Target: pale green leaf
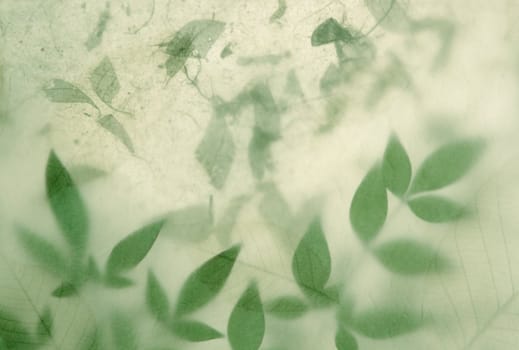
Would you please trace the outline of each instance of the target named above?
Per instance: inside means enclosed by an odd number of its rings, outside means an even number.
[[[129,136],[124,127],[116,118],[111,115],[106,115],[97,121],[101,126],[112,134],[122,142],[131,153],[134,153],[134,149],[133,144]]]
[[[78,88],[72,84],[66,81],[59,79],[55,79],[51,81],[50,85],[44,88],[44,92],[46,96],[50,101],[58,103],[86,103],[91,105],[95,107],[95,105],[91,99],[83,92]]]
[[[308,309],[308,305],[304,301],[297,297],[293,296],[282,296],[284,297],[279,297],[268,302],[265,306],[265,311],[276,317],[286,319],[292,319],[297,318],[305,314]]]
[[[177,57],[187,57],[192,54],[198,57],[205,57],[212,46],[224,30],[225,26],[224,22],[213,20],[194,20],[184,25],[181,29],[176,32],[172,40],[171,40],[160,45],[166,46],[166,51],[169,55]]]
[[[354,39],[350,32],[340,24],[333,18],[328,18],[323,22],[319,24],[313,32],[311,38],[311,42],[312,46],[318,46],[330,43],[339,41],[348,42]]]
[[[352,320],[352,326],[354,330],[369,338],[378,339],[383,339],[395,337],[415,331],[421,328],[425,323],[424,319],[418,314],[410,310],[385,307],[384,308],[365,311],[355,315]]]
[[[222,244],[226,245],[230,244],[231,236],[232,232],[234,228],[239,215],[244,205],[250,200],[250,196],[246,195],[241,195],[232,199],[229,204],[224,211],[223,215],[219,219],[214,226],[213,231],[216,237]]]
[[[462,217],[465,213],[465,211],[461,205],[449,199],[440,196],[432,195],[426,195],[411,199],[408,202],[409,207],[416,216],[428,222],[439,223],[453,221]]]
[[[167,232],[177,239],[188,241],[198,242],[207,239],[211,231],[212,219],[211,208],[206,204],[198,204],[196,205],[192,205],[172,212],[168,217]]]
[[[282,18],[285,13],[287,8],[286,1],[287,0],[278,0],[278,7],[275,11],[270,17],[270,23],[271,23]]]
[[[257,180],[262,180],[266,171],[273,169],[272,158],[270,149],[271,143],[276,140],[268,134],[263,132],[259,128],[255,127],[253,131],[253,135],[249,144],[248,151],[248,157],[249,163],[252,173]]]
[[[90,82],[94,90],[97,95],[101,100],[109,105],[111,104],[114,97],[116,96],[120,89],[120,84],[113,66],[111,60],[106,56],[92,72],[90,76]]]
[[[382,167],[382,171],[385,184],[388,189],[396,195],[402,197],[406,192],[410,182],[412,173],[410,160],[403,146],[397,136],[392,134],[384,152],[384,157]]]
[[[281,135],[281,130],[280,111],[275,101],[270,88],[267,84],[262,82],[255,85],[250,91],[250,100],[254,107],[255,127],[265,134],[265,135],[274,140],[279,138]]]
[[[404,31],[410,29],[411,21],[406,12],[405,8],[401,4],[401,0],[365,0],[365,3],[370,12],[377,22],[378,25],[388,30],[395,31]]]

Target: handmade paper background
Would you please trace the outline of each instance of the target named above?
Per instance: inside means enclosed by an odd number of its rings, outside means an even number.
[[[4,0],[0,2],[1,75],[0,130],[0,218],[2,259],[0,277],[0,336],[8,349],[269,349],[516,349],[519,345],[518,174],[518,27],[519,3],[512,1],[441,0],[243,1],[118,0],[114,1]],[[437,203],[415,213],[406,202],[391,192],[388,171],[407,187],[404,155],[408,153],[414,177],[424,160],[442,147],[447,147],[431,181],[448,178],[452,170],[460,174],[433,193],[457,204],[446,209]],[[144,239],[122,249],[118,264],[127,264],[116,282],[106,263],[120,241],[149,223],[167,219],[148,252]],[[191,276],[200,283],[189,292],[192,298],[218,289],[209,301],[179,319],[173,313]],[[241,248],[227,279],[221,260],[203,279],[194,271],[221,251]],[[79,196],[52,197],[68,173]],[[72,235],[83,232],[86,243],[73,247],[59,217],[72,223]],[[392,242],[407,242],[393,255],[382,257],[381,247]],[[88,257],[98,266],[101,276],[89,275],[74,263],[86,265]],[[181,329],[173,325],[185,320],[202,322],[215,330],[202,332],[191,323]],[[389,140],[398,140],[405,150],[388,155]],[[65,284],[65,291],[55,289],[72,278],[70,270],[87,282]],[[64,255],[64,264],[40,239],[44,239]],[[325,300],[315,301],[307,287],[322,294]],[[168,298],[159,298],[153,275]],[[383,158],[393,166],[381,168]],[[72,206],[80,200],[84,210]]]

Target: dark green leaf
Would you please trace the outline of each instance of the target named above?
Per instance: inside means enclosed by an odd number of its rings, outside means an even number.
[[[248,154],[249,164],[252,172],[255,178],[259,180],[263,179],[264,174],[266,170],[273,170],[272,159],[270,149],[270,144],[276,140],[256,127],[253,132],[253,135],[249,144],[248,150]]]
[[[133,144],[130,138],[123,125],[116,119],[111,115],[106,115],[97,121],[101,126],[112,134],[122,142],[127,148],[131,153],[134,153],[134,149]]]
[[[358,348],[358,344],[356,339],[351,332],[350,333],[347,329],[341,328],[337,330],[335,338],[335,343],[337,350],[357,350]]]
[[[115,349],[120,350],[137,350],[138,348],[137,339],[134,326],[131,319],[126,315],[120,312],[115,312],[112,316],[111,321],[111,325],[112,333]]]
[[[95,107],[95,105],[91,99],[77,87],[70,83],[60,79],[53,79],[48,87],[44,88],[45,95],[50,101],[58,103],[86,103],[91,105]]]
[[[473,166],[479,158],[484,147],[484,143],[478,139],[467,139],[449,143],[442,146],[427,157],[417,171],[411,186],[410,193],[415,193],[439,189],[451,184],[455,182],[465,175]]]
[[[225,24],[224,22],[213,20],[195,20],[188,23],[175,33],[173,39],[160,45],[166,46],[166,51],[170,56],[187,57],[193,54],[198,57],[205,57],[212,46],[224,30]]]
[[[269,302],[265,306],[265,310],[271,314],[277,317],[285,319],[292,319],[297,318],[303,315],[307,312],[308,308],[307,304],[304,301],[297,297],[291,296],[283,296],[275,299]]]
[[[106,56],[100,63],[92,72],[90,76],[90,81],[94,90],[97,95],[101,100],[109,105],[111,104],[114,97],[116,96],[120,89],[120,84],[113,66],[111,60]]]
[[[76,250],[84,250],[86,246],[88,230],[88,221],[86,209],[80,194],[71,177],[55,153],[52,150],[47,161],[46,172],[46,188],[47,196],[56,219],[62,230],[69,244]]]
[[[388,30],[395,31],[404,31],[409,29],[411,22],[404,8],[400,4],[400,0],[365,0],[365,3],[372,15],[380,26]]]
[[[203,264],[198,268],[187,278],[180,291],[175,312],[176,317],[188,314],[204,306],[218,294],[222,288],[230,274],[240,250],[240,246],[233,246],[210,259]]]
[[[53,296],[59,298],[74,296],[78,294],[78,293],[77,289],[75,285],[69,282],[62,282],[57,288],[53,290],[52,295]]]
[[[176,238],[188,241],[198,242],[208,238],[211,231],[212,220],[211,209],[207,204],[199,204],[186,207],[175,211],[168,217],[167,232]]]
[[[434,195],[426,195],[409,200],[408,204],[410,208],[416,216],[428,222],[437,223],[452,221],[457,219],[463,216],[465,212],[461,205],[443,197]]]
[[[45,341],[52,337],[53,331],[52,333],[53,327],[53,317],[50,309],[47,305],[44,309],[40,315],[40,317],[36,331],[36,333],[38,337],[41,341]]]
[[[282,18],[285,13],[287,8],[286,1],[284,0],[278,0],[278,7],[275,12],[271,15],[270,19],[270,23],[271,23]]]
[[[116,245],[112,250],[109,256],[106,266],[108,274],[113,275],[133,268],[139,264],[144,258],[153,245],[165,221],[161,219],[145,226],[133,232],[118,243]]]
[[[375,254],[382,264],[391,271],[399,274],[408,275],[413,275],[445,271],[449,265],[448,260],[433,249],[428,246],[409,239],[397,239],[381,245],[375,249]]]
[[[261,345],[264,336],[265,328],[265,322],[263,308],[258,289],[255,283],[251,283],[242,295],[233,309],[229,318],[227,330],[228,337],[232,350],[258,350]]]
[[[386,187],[397,196],[403,196],[407,190],[410,182],[412,173],[410,160],[403,146],[397,136],[392,134],[385,150],[382,168],[383,177]]]
[[[367,174],[362,181],[356,191],[353,197],[350,209],[350,221],[353,228],[361,240],[365,242],[371,241],[378,233],[384,224],[387,214],[387,195],[380,168],[379,166],[374,166]]]
[[[375,339],[381,339],[390,338],[412,332],[420,328],[426,322],[416,313],[409,310],[390,308],[386,308],[382,309],[375,309],[363,312],[354,316],[352,325],[355,330],[367,337]]]
[[[278,139],[281,135],[280,113],[279,109],[274,99],[269,86],[265,83],[257,83],[250,91],[250,98],[254,108],[255,126],[257,128],[269,137],[273,139]]]
[[[292,261],[292,271],[296,281],[305,294],[309,289],[312,291],[322,291],[329,278],[331,271],[331,260],[327,242],[323,232],[321,224],[319,219],[315,219],[309,226],[305,234],[296,248]]]
[[[67,269],[67,264],[64,256],[52,243],[43,238],[24,227],[18,227],[17,230],[21,244],[35,262],[44,267],[50,271],[59,275],[65,274]]]
[[[21,348],[29,342],[31,341],[31,336],[28,330],[26,329],[24,324],[15,316],[8,312],[1,310],[0,313],[0,337],[8,349],[16,349]]]
[[[196,155],[197,159],[205,169],[210,179],[213,186],[219,189],[223,188],[230,171],[234,159],[235,151],[235,147],[232,136],[224,119],[219,117],[213,117],[209,125],[201,142],[196,149]]]
[[[326,44],[333,42],[342,41],[346,42],[350,41],[354,39],[350,32],[337,22],[337,20],[333,18],[329,18],[317,26],[317,28],[313,32],[311,38],[311,42],[312,46],[318,46]]]
[[[199,342],[206,341],[223,337],[223,334],[206,324],[201,322],[195,321],[181,320],[174,320],[171,325],[171,329],[174,334],[180,338],[193,342]]]
[[[147,285],[146,290],[146,303],[150,311],[156,319],[163,322],[167,320],[169,312],[169,303],[168,298],[164,289],[156,277],[154,273],[150,270],[148,273]]]

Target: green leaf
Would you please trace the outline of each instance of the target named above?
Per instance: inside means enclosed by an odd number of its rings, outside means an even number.
[[[270,23],[271,23],[282,18],[285,13],[287,8],[286,1],[284,0],[278,0],[278,7],[275,11],[270,17]]]
[[[316,27],[316,28],[313,32],[311,38],[311,42],[312,46],[318,46],[334,42],[341,41],[348,42],[354,39],[350,32],[337,22],[337,20],[333,18],[329,18]]]
[[[194,271],[187,279],[184,283],[180,291],[175,312],[177,318],[181,316],[186,315],[200,308],[205,305],[217,295],[223,287],[232,270],[236,259],[240,251],[240,246],[236,245],[220,253],[207,261]]]
[[[252,173],[257,180],[263,179],[264,174],[266,170],[273,170],[271,151],[270,153],[270,146],[273,141],[275,141],[275,138],[273,138],[256,127],[253,132],[253,135],[249,144],[248,151],[248,155],[249,163]]]
[[[164,223],[164,219],[161,219],[145,226],[133,232],[115,245],[110,254],[106,265],[107,271],[109,275],[115,275],[119,273],[133,268],[141,262],[147,254],[153,245]]]
[[[168,298],[164,289],[156,277],[153,271],[149,270],[148,275],[146,291],[146,303],[150,311],[156,319],[163,322],[167,320],[169,312],[169,303]]]
[[[265,322],[263,308],[258,289],[253,281],[248,287],[239,299],[233,309],[229,318],[227,329],[228,337],[232,350],[258,350],[261,345],[265,331]]]
[[[366,5],[379,26],[391,31],[404,31],[410,28],[411,21],[402,5],[400,5],[400,0],[365,0]]]
[[[111,105],[113,98],[116,96],[120,89],[120,84],[113,66],[111,60],[106,56],[100,63],[92,72],[90,76],[90,82],[95,92],[100,99],[107,104]]]
[[[339,291],[340,285],[336,285],[334,286],[327,287],[320,290],[307,288],[303,290],[307,298],[310,302],[312,307],[317,308],[324,308],[329,307],[335,305],[339,303],[339,295],[340,289]]]
[[[280,111],[274,99],[270,88],[267,84],[262,82],[255,85],[249,92],[251,101],[254,107],[255,127],[268,136],[274,140],[279,138],[281,135],[281,130]]]
[[[448,260],[433,249],[428,246],[410,239],[397,239],[381,245],[375,249],[375,254],[381,263],[392,272],[405,275],[414,275],[445,271],[449,266]]]
[[[285,319],[294,319],[299,317],[305,314],[308,309],[308,305],[304,301],[297,297],[293,296],[284,296],[275,299],[269,302],[265,306],[265,310],[274,316]]]
[[[52,316],[50,308],[46,306],[40,315],[40,319],[37,326],[36,332],[37,336],[40,340],[41,341],[47,341],[51,336],[52,338],[53,320],[53,316]]]
[[[109,275],[104,276],[104,280],[103,281],[105,286],[115,289],[121,289],[129,287],[134,285],[136,283],[131,279],[123,276],[113,275],[107,274]]]
[[[415,198],[408,201],[408,204],[413,213],[418,217],[425,221],[435,223],[440,223],[452,221],[458,219],[463,216],[465,212],[461,205],[443,197],[434,195],[426,195]]]
[[[387,214],[387,207],[388,207],[386,190],[382,176],[380,166],[374,166],[367,174],[362,181],[354,194],[350,208],[350,221],[354,230],[363,242],[369,242],[376,236],[384,224]]]
[[[473,166],[479,158],[484,148],[484,143],[478,139],[466,139],[453,142],[443,145],[426,158],[417,171],[412,183],[410,191],[411,194],[426,191],[434,190],[442,188],[455,182],[465,175]]]
[[[34,261],[51,272],[63,276],[67,270],[67,263],[65,258],[61,252],[50,242],[24,227],[17,227],[18,237],[21,244]]]
[[[101,126],[121,141],[131,153],[134,153],[134,148],[131,139],[125,129],[123,125],[115,118],[111,115],[106,115],[98,120],[99,125]]]
[[[348,330],[341,327],[341,328],[337,330],[335,338],[335,343],[337,350],[357,350],[358,348],[358,344],[356,339],[351,332],[348,331]]]
[[[328,281],[331,271],[331,260],[327,242],[323,232],[320,220],[317,218],[311,223],[296,249],[292,261],[292,272],[297,283],[303,292],[307,293],[309,288],[310,291],[322,291]]]
[[[176,238],[188,241],[199,242],[207,239],[211,231],[212,219],[211,208],[206,204],[199,204],[186,207],[175,211],[168,217],[167,232]]]
[[[176,75],[184,66],[186,62],[188,57],[186,56],[169,56],[165,63],[166,73],[169,77],[172,77]]]
[[[75,285],[69,282],[62,282],[59,286],[52,291],[52,296],[59,298],[74,296],[78,294],[78,293],[77,289]]]
[[[223,334],[206,324],[201,322],[188,320],[174,320],[171,325],[171,329],[174,334],[180,338],[193,342],[199,342],[222,338]]]
[[[201,142],[196,149],[196,157],[206,171],[210,179],[213,186],[219,189],[223,188],[231,169],[235,153],[235,147],[232,136],[224,119],[219,117],[213,117],[209,125]]]
[[[131,319],[126,315],[120,312],[116,312],[112,315],[111,322],[111,327],[114,345],[116,350],[129,350],[138,349],[137,339],[134,326]]]
[[[60,103],[86,103],[91,105],[95,107],[95,105],[91,99],[84,93],[78,88],[72,84],[66,81],[59,79],[53,79],[48,87],[44,88],[44,92],[46,96],[51,102]]]
[[[384,308],[382,309],[375,309],[363,312],[354,316],[352,323],[352,327],[358,332],[369,338],[378,339],[383,339],[395,337],[415,331],[425,324],[424,320],[418,314],[410,310],[391,308]]]
[[[384,152],[384,157],[382,167],[382,171],[385,184],[387,188],[396,195],[400,197],[404,195],[408,188],[411,178],[412,173],[410,160],[403,146],[397,136],[392,134]]]
[[[224,30],[225,26],[224,22],[213,20],[194,20],[184,25],[180,30],[176,32],[172,40],[161,44],[161,46],[166,46],[166,51],[169,55],[177,57],[187,57],[193,54],[198,57],[205,57],[212,46]]]
[[[8,349],[16,349],[20,348],[26,344],[31,341],[31,335],[22,322],[14,315],[1,309],[0,314],[0,337]]]
[[[86,209],[79,192],[70,175],[55,153],[52,150],[47,161],[46,172],[46,190],[49,201],[55,217],[65,236],[69,244],[77,251],[82,251],[86,248],[86,244],[88,236],[88,219]]]

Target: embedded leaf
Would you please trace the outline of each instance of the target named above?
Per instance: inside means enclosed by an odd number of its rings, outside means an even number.
[[[284,197],[275,184],[271,183],[262,184],[262,190],[264,194],[259,204],[258,209],[260,214],[267,225],[274,233],[277,233],[276,237],[280,239],[285,246],[290,246],[290,241],[292,237],[291,233],[293,229],[293,217],[294,215]]]
[[[111,60],[106,56],[100,63],[92,72],[90,76],[90,82],[94,90],[97,95],[101,100],[109,105],[111,105],[113,98],[116,96],[120,89],[120,84],[113,66]]]
[[[420,315],[410,310],[391,308],[385,308],[381,309],[376,309],[365,311],[354,316],[352,320],[352,326],[354,330],[369,338],[376,339],[384,339],[398,336],[412,332],[417,330],[425,324],[425,322]]]
[[[21,244],[34,261],[41,266],[58,275],[63,275],[67,270],[67,263],[62,253],[50,242],[24,227],[17,227],[18,235]]]
[[[286,319],[292,319],[297,318],[303,315],[307,312],[308,308],[307,304],[304,301],[297,297],[291,296],[284,296],[275,299],[265,304],[265,311],[266,311],[276,317]]]
[[[135,283],[132,279],[122,276],[107,274],[104,278],[103,283],[104,281],[104,285],[110,288],[117,289],[121,289],[129,287],[134,285]]]
[[[222,215],[215,225],[213,231],[215,235],[219,242],[225,245],[231,244],[230,243],[231,234],[233,230],[239,215],[244,205],[250,200],[250,196],[246,195],[241,195],[232,199]]]
[[[403,196],[407,190],[411,179],[411,164],[407,153],[397,136],[392,134],[384,152],[384,157],[382,167],[383,176],[386,187],[397,196]]]
[[[240,246],[236,245],[220,253],[207,261],[194,271],[187,279],[184,283],[180,291],[175,312],[175,316],[179,317],[191,313],[205,305],[217,295],[223,287],[233,268],[236,258],[240,251]]]
[[[223,334],[206,324],[201,322],[188,320],[174,320],[171,325],[171,329],[174,334],[180,338],[193,342],[199,342],[222,338]]]
[[[37,326],[36,333],[38,337],[41,341],[46,341],[52,336],[53,324],[53,317],[50,309],[47,305],[41,313],[40,319]]]
[[[123,125],[115,118],[111,115],[106,115],[97,121],[101,126],[112,134],[122,142],[127,148],[131,153],[134,153],[134,149],[133,144],[130,138]]]
[[[258,83],[249,91],[251,102],[254,108],[255,124],[255,128],[257,128],[267,136],[275,140],[281,136],[281,132],[280,111],[273,97],[270,87],[265,83]]]
[[[341,41],[348,42],[354,39],[350,32],[346,29],[333,18],[329,18],[317,26],[317,28],[313,32],[311,38],[311,42],[312,46],[318,46],[334,42]]]
[[[311,223],[296,249],[292,261],[292,272],[297,283],[303,292],[312,291],[322,291],[328,280],[331,272],[331,260],[327,242],[322,229],[321,223],[319,217]]]
[[[255,283],[252,282],[238,300],[232,311],[228,321],[227,332],[228,337],[232,350],[258,350],[261,345],[264,336],[265,328],[265,322],[263,308],[258,289]]]
[[[46,192],[54,215],[64,235],[68,242],[75,250],[80,251],[85,249],[88,236],[88,219],[86,209],[80,194],[69,173],[55,153],[52,150],[47,161],[46,172]]]
[[[205,57],[212,46],[224,30],[225,24],[224,22],[213,20],[193,20],[183,26],[180,30],[176,32],[172,40],[161,44],[161,46],[166,46],[166,53],[175,57],[189,57],[192,53],[199,57]]]
[[[169,303],[168,298],[164,289],[156,277],[153,271],[149,270],[148,275],[146,291],[146,303],[150,312],[151,312],[156,319],[163,322],[167,320],[169,312]]]
[[[223,188],[230,171],[234,159],[235,151],[235,147],[233,139],[224,118],[217,117],[213,117],[209,125],[201,142],[196,149],[196,155],[197,159],[205,169],[211,181],[212,185],[218,189]]]
[[[375,237],[384,224],[387,214],[387,195],[386,190],[382,176],[380,166],[374,166],[366,175],[358,187],[353,197],[350,208],[350,221],[353,228],[361,240],[367,243]]]
[[[356,339],[352,333],[346,329],[341,327],[341,328],[337,330],[335,338],[335,342],[336,348],[338,350],[357,350],[358,348],[358,344]]]
[[[392,272],[405,275],[414,275],[445,271],[449,266],[449,262],[446,258],[430,247],[416,241],[409,239],[397,239],[381,245],[375,249],[375,254],[381,263]]]
[[[409,29],[411,22],[404,8],[400,3],[400,0],[365,0],[365,3],[372,15],[380,26],[388,30],[395,31],[404,31]]]
[[[437,223],[452,221],[457,219],[463,216],[465,212],[461,205],[444,197],[433,195],[425,195],[417,198],[414,198],[408,201],[408,204],[413,213],[418,217],[428,222]]]
[[[167,232],[177,238],[188,241],[198,242],[208,238],[211,231],[212,219],[211,208],[206,204],[199,204],[186,207],[175,211],[168,217]]]
[[[263,179],[264,174],[266,170],[271,170],[273,167],[272,162],[272,158],[270,150],[270,145],[275,139],[270,136],[259,129],[260,128],[255,127],[253,133],[248,149],[248,154],[249,164],[252,172],[255,178],[259,180]]]
[[[59,298],[74,296],[78,294],[78,293],[77,289],[75,285],[69,282],[62,282],[59,286],[52,291],[52,296]]]
[[[110,254],[106,265],[107,271],[109,275],[115,275],[119,273],[133,268],[141,262],[147,254],[153,245],[165,221],[161,219],[145,226],[135,231],[119,242],[112,250]]]
[[[111,322],[111,327],[113,340],[116,350],[137,350],[138,348],[137,337],[135,332],[135,328],[133,324],[131,319],[126,315],[120,312],[116,312],[112,315]]]
[[[275,11],[270,17],[270,23],[271,23],[282,18],[285,13],[287,8],[286,1],[287,0],[278,0],[278,7]]]
[[[78,88],[72,84],[66,81],[59,79],[53,79],[48,87],[44,88],[44,92],[46,96],[51,102],[60,103],[86,103],[91,105],[95,107],[95,105],[91,99],[84,93]]]
[[[442,146],[427,157],[417,171],[415,176],[411,185],[410,193],[415,193],[439,189],[454,183],[462,177],[472,168],[479,158],[484,148],[484,143],[478,139],[466,139],[449,143]]]

